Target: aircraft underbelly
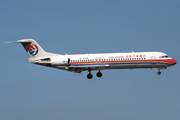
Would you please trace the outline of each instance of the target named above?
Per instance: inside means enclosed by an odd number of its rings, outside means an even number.
[[[144,68],[162,68],[170,66],[166,64],[157,63],[159,64],[143,63],[145,64],[122,64],[110,65],[108,69],[129,69]]]
[[[132,69],[145,68],[157,68],[166,67],[163,65],[158,65],[146,64],[142,64],[140,65],[111,65],[107,68],[105,69]]]
[[[68,67],[67,66],[63,67],[64,66],[59,67],[59,69],[63,69],[68,71],[75,72],[79,73],[86,70],[98,70],[113,69],[131,69],[146,68],[165,68],[168,66],[163,64],[157,64],[145,63],[143,64],[100,64],[96,65],[98,64],[85,65],[81,65],[75,66],[77,65],[72,65]]]

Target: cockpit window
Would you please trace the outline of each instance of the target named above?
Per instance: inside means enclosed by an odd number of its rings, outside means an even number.
[[[165,55],[163,56],[158,57],[160,58],[169,58],[169,56]]]

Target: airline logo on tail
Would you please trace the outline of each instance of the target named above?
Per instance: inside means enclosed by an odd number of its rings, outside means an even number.
[[[28,49],[29,53],[34,56],[38,53],[38,49],[37,45],[33,44],[31,44]]]

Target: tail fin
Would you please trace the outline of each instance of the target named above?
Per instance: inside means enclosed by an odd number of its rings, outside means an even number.
[[[19,40],[15,42],[7,42],[10,43],[21,43],[25,49],[28,54],[29,54],[30,58],[32,57],[36,58],[34,57],[43,57],[47,56],[47,54],[35,40],[31,39],[21,39],[23,40]]]

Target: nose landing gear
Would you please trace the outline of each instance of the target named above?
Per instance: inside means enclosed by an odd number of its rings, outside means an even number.
[[[157,74],[160,75],[161,74],[160,69],[159,67]]]
[[[159,71],[156,73],[159,75],[162,73]]]

